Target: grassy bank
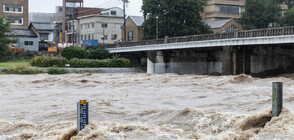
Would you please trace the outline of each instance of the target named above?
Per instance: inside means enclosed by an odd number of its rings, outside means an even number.
[[[25,66],[29,66],[29,63],[31,59],[14,59],[16,60],[11,60],[4,62],[0,62],[0,67],[11,67],[9,68],[14,67]]]

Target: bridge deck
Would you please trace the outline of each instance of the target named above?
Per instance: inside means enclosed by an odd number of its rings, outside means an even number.
[[[294,26],[289,27],[272,28],[266,29],[248,30],[226,33],[210,34],[200,35],[196,35],[170,38],[154,40],[148,40],[140,42],[129,42],[114,44],[105,45],[106,48],[112,53],[124,52],[141,51],[155,50],[178,49],[188,48],[205,47],[231,46],[238,45],[250,45],[269,44],[294,43]]]

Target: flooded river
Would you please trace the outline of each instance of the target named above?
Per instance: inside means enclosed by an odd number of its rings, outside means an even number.
[[[78,74],[56,75],[41,74],[37,75],[0,75],[0,139],[70,139],[74,140],[87,139],[154,139],[158,140],[179,139],[221,140],[226,139],[294,139],[294,75],[286,75],[270,78],[258,79],[246,75],[230,76],[179,75],[175,74],[141,74]],[[280,116],[276,118],[271,118],[271,110],[272,82],[284,82],[284,108]],[[76,127],[76,103],[81,99],[87,99],[89,103],[90,124],[79,133],[75,135]]]

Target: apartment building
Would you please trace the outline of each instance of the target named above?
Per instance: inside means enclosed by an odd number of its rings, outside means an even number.
[[[0,0],[0,16],[5,16],[7,21],[8,20],[11,21],[11,26],[15,28],[27,28],[28,26],[28,0]]]
[[[203,16],[205,21],[211,21],[227,19],[234,18],[240,18],[243,11],[245,11],[244,5],[245,5],[246,0],[207,0],[207,4],[204,8],[204,11]]]
[[[245,10],[245,4],[246,0],[207,0],[207,4],[204,8],[204,12],[202,15],[205,21],[214,21],[218,20],[229,19],[240,18],[242,14]],[[287,10],[287,6],[284,4],[281,5],[282,13],[282,14]]]
[[[83,40],[90,40],[94,39],[99,41],[99,44],[110,44],[115,42],[121,39],[121,27],[123,23],[123,12],[121,8],[113,7],[115,8],[106,9],[101,12],[101,14],[95,14],[84,16],[78,17],[78,22],[79,24],[77,28],[78,32],[77,36],[78,40],[78,43],[81,44]]]

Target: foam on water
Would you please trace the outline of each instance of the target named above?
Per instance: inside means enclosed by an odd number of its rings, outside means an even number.
[[[0,120],[0,139],[58,139],[65,140],[70,139],[74,140],[87,139],[189,139],[213,140],[234,139],[240,140],[245,139],[294,139],[294,116],[292,112],[294,107],[294,82],[291,75],[263,79],[253,78],[247,75],[229,76],[178,75],[174,74],[153,75],[147,74],[81,74],[55,75],[41,74],[39,75],[0,75],[0,95],[1,109]],[[284,108],[279,117],[271,118],[271,84],[274,80],[284,82]],[[76,135],[76,102],[80,99],[87,99],[90,104],[90,124]]]
[[[239,115],[214,112],[204,112],[196,109],[187,108],[182,110],[168,110],[156,112],[147,115],[148,120],[144,122],[137,122],[125,124],[114,122],[105,121],[101,122],[92,122],[76,135],[76,126],[75,122],[64,122],[40,124],[35,124],[21,121],[19,122],[0,121],[1,126],[0,131],[0,139],[17,139],[21,138],[28,139],[60,139],[64,140],[69,139],[75,140],[84,139],[142,139],[146,138],[153,139],[239,139],[292,139],[294,136],[294,128],[292,124],[294,123],[294,117],[292,112],[284,108],[280,116],[275,118],[271,118],[270,109],[251,115]]]

